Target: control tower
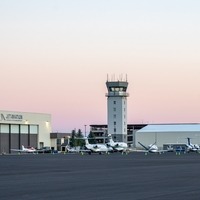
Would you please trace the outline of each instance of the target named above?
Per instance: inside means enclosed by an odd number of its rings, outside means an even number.
[[[127,142],[127,97],[130,96],[126,92],[128,85],[127,79],[126,81],[109,81],[107,80],[106,84],[108,91],[108,93],[106,93],[107,101],[107,116],[108,130],[108,134],[112,134],[114,141],[125,142]]]

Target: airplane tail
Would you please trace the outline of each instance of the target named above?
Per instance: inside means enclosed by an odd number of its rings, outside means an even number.
[[[112,138],[112,135],[110,134],[108,134],[108,140],[111,145],[115,143],[114,142]]]
[[[149,150],[146,146],[139,142],[138,142],[145,150]]]
[[[25,148],[23,144],[22,146],[22,150],[26,149]]]
[[[89,145],[89,142],[87,137],[83,138],[85,139],[85,145]]]
[[[188,141],[188,145],[192,145],[191,144],[189,136],[187,139]]]

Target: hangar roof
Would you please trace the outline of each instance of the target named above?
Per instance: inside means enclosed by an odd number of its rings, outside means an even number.
[[[148,125],[141,129],[137,131],[138,133],[143,132],[200,132],[200,124],[192,123],[194,124],[156,124]]]

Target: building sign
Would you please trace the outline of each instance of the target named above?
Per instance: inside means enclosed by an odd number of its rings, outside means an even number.
[[[23,115],[13,114],[2,114],[1,112],[0,117],[0,121],[22,121],[23,119]]]

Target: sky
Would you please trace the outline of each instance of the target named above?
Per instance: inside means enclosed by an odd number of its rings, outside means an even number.
[[[107,124],[107,100],[105,96],[107,92],[106,83],[108,77],[116,80],[127,75],[129,96],[127,100],[128,106],[128,123],[200,123],[200,24],[199,0],[169,0],[165,1],[155,0],[69,0],[0,0],[0,83],[1,87],[0,104],[0,110],[43,113],[52,114],[52,131],[65,132],[70,132],[74,129],[80,129],[88,132],[90,124]]]

